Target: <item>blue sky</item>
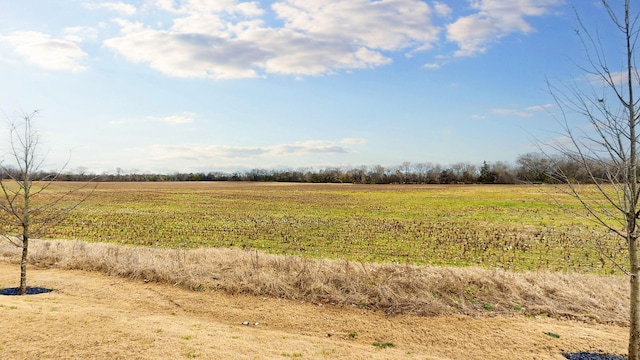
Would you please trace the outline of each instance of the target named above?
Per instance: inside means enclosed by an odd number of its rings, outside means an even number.
[[[69,169],[82,167],[94,172],[114,172],[116,168],[139,172],[233,171],[237,169],[393,165],[428,162],[444,165],[460,162],[514,162],[518,155],[535,151],[535,140],[556,136],[557,124],[548,111],[554,112],[553,100],[546,90],[545,80],[563,82],[580,73],[574,63],[584,61],[583,50],[575,31],[577,23],[573,5],[588,24],[601,22],[605,14],[598,1],[528,0],[466,0],[444,1],[394,0],[279,0],[271,1],[189,0],[90,1],[86,0],[0,0],[0,110],[7,121],[35,109],[41,110],[34,123],[40,133],[41,147],[52,165],[70,157]]]

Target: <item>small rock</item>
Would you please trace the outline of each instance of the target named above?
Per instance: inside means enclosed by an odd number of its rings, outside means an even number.
[[[241,324],[243,325],[247,325],[248,326],[249,325],[249,321],[245,321]]]

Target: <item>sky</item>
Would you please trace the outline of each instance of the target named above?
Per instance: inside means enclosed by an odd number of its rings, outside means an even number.
[[[437,164],[514,162],[519,155],[537,151],[536,143],[557,135],[558,125],[552,114],[557,110],[546,83],[567,82],[580,73],[579,66],[586,58],[577,33],[577,11],[585,24],[606,27],[606,13],[599,1],[529,0],[285,0],[263,1],[217,0],[138,0],[134,1],[46,0],[0,0],[0,127],[38,109],[33,121],[46,167],[68,162],[67,168],[110,173],[117,171],[158,173],[228,171],[255,169],[321,169],[330,167],[393,166],[404,162]],[[6,141],[0,141],[0,151],[7,151]],[[604,42],[609,44],[608,32],[602,32]],[[7,139],[4,127],[0,139]]]

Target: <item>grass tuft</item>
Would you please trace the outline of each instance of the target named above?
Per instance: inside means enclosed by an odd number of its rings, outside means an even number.
[[[374,346],[382,349],[386,348],[390,348],[395,346],[394,345],[392,342],[377,342],[377,341],[371,344]]]

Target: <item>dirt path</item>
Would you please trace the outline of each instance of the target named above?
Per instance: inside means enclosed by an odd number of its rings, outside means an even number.
[[[563,359],[561,352],[587,351],[625,354],[627,329],[623,328],[546,319],[487,317],[473,319],[461,316],[428,318],[408,316],[388,317],[382,314],[356,308],[346,308],[244,296],[230,296],[217,292],[192,292],[168,285],[132,281],[90,272],[30,269],[30,285],[56,289],[52,293],[24,296],[0,296],[0,315],[2,319],[2,334],[0,338],[0,359],[172,359],[187,358],[210,359],[537,359]],[[17,265],[0,264],[0,288],[16,286],[19,270]],[[382,349],[371,344],[375,342],[392,343],[393,347]],[[559,334],[560,338],[549,337],[545,332]],[[252,325],[241,325],[248,320]]]

